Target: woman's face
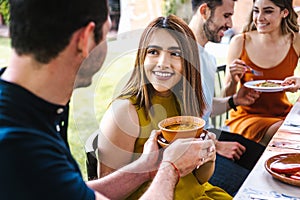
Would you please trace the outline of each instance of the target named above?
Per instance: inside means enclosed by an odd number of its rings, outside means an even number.
[[[254,2],[253,11],[253,21],[259,33],[268,33],[275,30],[279,30],[280,28],[281,22],[284,16],[287,16],[288,12],[287,9],[285,9],[281,11],[279,7],[269,0],[257,0]]]
[[[150,40],[148,47],[147,45],[146,55],[144,63],[144,68],[146,76],[148,80],[153,86],[155,90],[161,93],[167,92],[173,87],[181,80],[183,68],[181,62],[181,51],[177,43],[171,34],[169,34],[166,30],[162,29],[157,29]]]

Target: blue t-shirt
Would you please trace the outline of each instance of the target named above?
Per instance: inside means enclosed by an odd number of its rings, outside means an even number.
[[[59,132],[61,120],[67,115],[67,106],[54,105],[36,96],[29,91],[15,84],[4,81],[0,79],[0,200],[43,200],[47,199],[56,200],[84,200],[95,199],[94,193],[85,183],[83,179],[79,168],[70,151]]]

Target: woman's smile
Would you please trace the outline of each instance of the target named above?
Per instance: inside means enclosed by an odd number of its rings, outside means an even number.
[[[162,80],[166,80],[170,78],[171,78],[171,75],[172,77],[175,73],[166,72],[160,71],[153,71],[152,73],[158,78],[156,79]]]

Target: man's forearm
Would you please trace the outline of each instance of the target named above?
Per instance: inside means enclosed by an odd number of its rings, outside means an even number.
[[[179,179],[179,175],[174,168],[170,163],[163,162],[163,163],[160,167],[151,185],[141,198],[141,199],[145,200],[149,199],[153,199],[168,200],[173,199],[174,193],[174,189]]]
[[[133,192],[140,186],[145,182],[151,178],[150,176],[150,172],[146,171],[140,170],[139,169],[142,164],[136,161],[100,179],[87,182],[87,185],[94,190],[102,194],[111,199],[123,199],[130,195]]]
[[[233,81],[227,82],[225,80],[225,86],[221,93],[223,97],[231,96],[232,95],[236,93],[237,89],[239,83],[234,83]]]
[[[228,101],[230,97],[223,97],[225,98],[219,97],[214,97],[213,99],[213,103],[211,116],[216,116],[224,113],[228,110],[230,109],[230,105],[229,107]]]

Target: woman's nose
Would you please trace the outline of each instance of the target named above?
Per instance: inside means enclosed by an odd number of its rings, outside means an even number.
[[[259,20],[263,20],[264,16],[263,13],[259,12],[261,13],[258,13],[257,18]]]
[[[171,67],[170,66],[170,58],[167,52],[162,52],[159,57],[158,63],[157,63],[159,67],[163,69]]]

